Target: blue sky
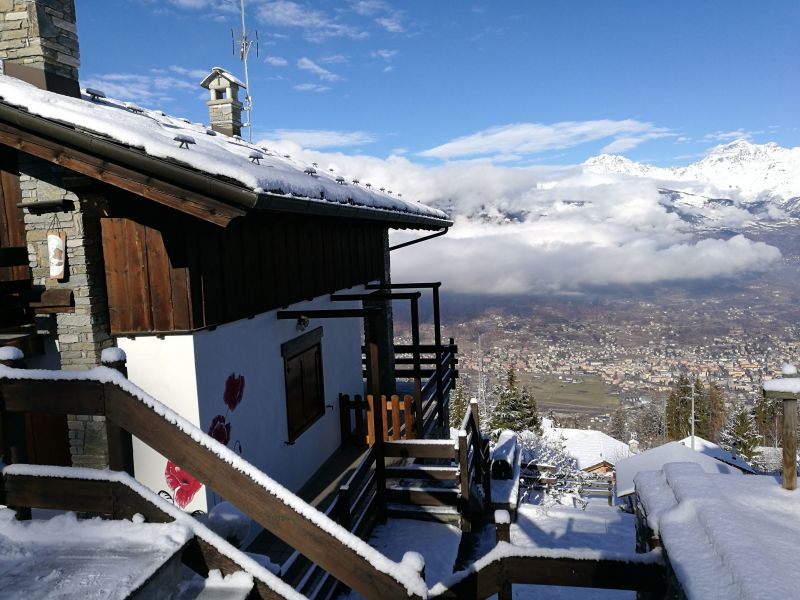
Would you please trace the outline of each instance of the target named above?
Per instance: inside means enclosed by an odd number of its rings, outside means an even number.
[[[523,1],[463,2],[436,0],[246,1],[248,25],[260,35],[259,57],[251,56],[250,77],[254,106],[254,138],[289,139],[307,148],[385,158],[393,154],[426,165],[478,159],[508,166],[574,164],[605,150],[663,166],[693,162],[710,147],[739,137],[799,146],[800,57],[800,2],[779,0],[765,2],[686,0],[670,2],[622,1]],[[209,68],[218,64],[242,76],[243,68],[231,48],[231,27],[240,35],[238,0],[76,0],[82,58],[81,83],[102,89],[108,94],[199,121],[207,121],[206,95],[197,85]]]

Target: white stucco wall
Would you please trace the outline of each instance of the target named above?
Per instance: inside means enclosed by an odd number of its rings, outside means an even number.
[[[296,491],[335,450],[340,444],[338,393],[362,393],[361,345],[363,338],[363,324],[360,318],[312,319],[306,331],[323,326],[322,352],[325,404],[333,406],[291,445],[284,444],[288,439],[284,370],[281,344],[301,335],[294,320],[278,320],[275,311],[194,334],[201,422],[206,430],[216,415],[223,415],[231,427],[229,447],[241,450],[246,459],[291,490]],[[226,379],[232,374],[244,376],[245,384],[242,402],[234,411],[228,411],[223,400]],[[327,295],[313,300],[292,305],[289,310],[360,308],[360,302],[332,303]],[[364,289],[360,287],[349,291],[360,292]]]
[[[181,415],[193,424],[202,428],[197,400],[198,396],[193,335],[187,334],[166,336],[162,339],[155,336],[143,336],[117,339],[117,345],[126,352],[129,379],[153,397]],[[134,437],[133,443],[135,476],[138,480],[156,492],[164,490],[174,496],[177,491],[170,488],[165,475],[167,460]],[[207,510],[205,493],[196,493],[189,504],[184,507],[186,511]]]
[[[118,338],[117,345],[127,353],[129,378],[140,387],[207,433],[216,418],[231,428],[227,446],[291,490],[297,491],[340,445],[338,393],[363,393],[361,358],[364,325],[360,318],[312,319],[305,331],[323,327],[322,352],[325,404],[332,406],[290,445],[284,444],[288,439],[284,368],[280,345],[303,334],[294,320],[277,320],[276,310],[212,329],[181,335]],[[165,478],[166,459],[134,439],[135,477],[155,491],[165,490],[174,495]],[[361,302],[331,302],[327,294],[313,300],[292,305],[288,310],[360,308]],[[232,410],[224,403],[226,381],[232,376],[245,380],[241,402]],[[184,510],[208,510],[222,499],[203,487]],[[364,292],[363,285],[347,290],[354,293]]]

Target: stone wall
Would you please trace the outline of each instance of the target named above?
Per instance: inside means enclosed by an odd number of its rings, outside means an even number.
[[[23,155],[19,165],[24,217],[30,264],[35,285],[68,288],[73,291],[75,302],[74,312],[56,314],[54,327],[63,369],[80,369],[98,366],[102,349],[114,345],[110,333],[100,228],[100,217],[105,207],[105,198],[95,191],[91,181],[49,163]],[[69,415],[68,419],[71,452],[74,465],[101,468],[107,467],[107,456],[104,418]],[[66,236],[67,257],[65,267],[65,279],[58,281],[49,279],[49,270],[46,232],[55,229],[62,231]],[[63,205],[37,208],[39,201],[49,204],[63,200]]]

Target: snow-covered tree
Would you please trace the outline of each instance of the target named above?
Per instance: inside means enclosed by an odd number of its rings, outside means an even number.
[[[495,404],[489,420],[489,428],[494,431],[506,429],[518,432],[529,430],[539,433],[541,432],[541,418],[539,414],[535,399],[524,386],[520,392],[517,386],[515,369],[511,365],[508,370],[504,384],[496,386],[493,392]]]
[[[759,438],[755,420],[750,409],[741,403],[730,414],[720,438],[720,446],[731,452],[742,456],[749,461],[751,460],[755,452],[755,448],[758,444]]]
[[[568,498],[578,498],[581,503],[586,504],[580,497],[583,479],[587,475],[578,469],[577,461],[565,451],[565,438],[540,435],[531,431],[525,431],[519,434],[519,444],[523,474],[520,484],[520,497],[525,501],[531,501],[537,496],[536,492],[543,491],[542,497],[536,500],[545,505],[559,504]],[[534,475],[538,472],[542,476],[553,481],[545,485]]]
[[[620,405],[612,414],[609,424],[609,435],[617,440],[624,441],[628,438],[628,430],[626,422],[626,410]]]
[[[463,392],[463,386],[459,383],[457,383],[454,394],[451,396],[450,407],[450,427],[456,429],[460,428],[469,406],[468,402]]]

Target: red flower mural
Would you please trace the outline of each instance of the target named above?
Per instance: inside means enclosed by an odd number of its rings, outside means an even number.
[[[203,485],[201,482],[182,469],[171,461],[167,461],[165,476],[168,486],[173,490],[175,503],[181,508],[184,508],[193,498]]]
[[[238,375],[231,373],[228,377],[225,384],[224,401],[229,410],[234,410],[242,401],[245,383],[245,379],[243,375]]]
[[[208,434],[208,435],[224,445],[227,445],[230,439],[231,428],[231,424],[226,422],[226,417],[222,415],[218,415],[213,418]]]

